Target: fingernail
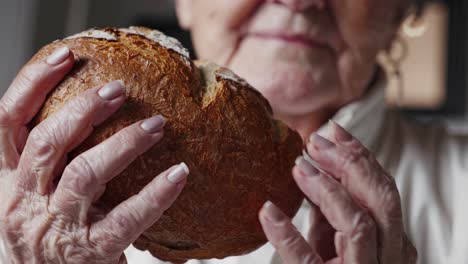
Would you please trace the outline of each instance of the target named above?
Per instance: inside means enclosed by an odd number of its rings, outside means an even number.
[[[331,148],[335,145],[333,143],[319,135],[315,133],[311,136],[311,143],[316,147],[321,150],[325,150],[326,149]]]
[[[119,80],[115,81],[113,81],[107,84],[98,91],[98,95],[102,98],[109,101],[117,98],[121,96],[125,91],[125,85],[123,81]]]
[[[140,126],[142,129],[148,133],[154,134],[155,133],[159,132],[164,126],[166,122],[166,120],[163,116],[159,115],[157,115],[143,121]]]
[[[335,136],[338,141],[345,142],[351,141],[353,138],[353,136],[347,132],[347,131],[334,121],[330,119],[329,123],[330,125],[333,129]]]
[[[185,163],[181,163],[172,171],[168,174],[167,178],[169,182],[176,184],[181,182],[187,177],[189,173],[189,169],[187,165]]]
[[[50,55],[48,57],[46,61],[48,65],[56,65],[60,64],[66,60],[70,54],[70,50],[68,47],[64,46],[57,49]]]
[[[295,163],[302,172],[307,176],[318,176],[320,173],[321,172],[317,169],[311,164],[306,160],[305,160],[303,156],[299,156],[296,160]]]
[[[284,221],[286,218],[286,217],[275,204],[270,201],[267,201],[264,205],[263,207],[266,213],[267,214],[264,214],[265,217],[268,221],[276,223]]]

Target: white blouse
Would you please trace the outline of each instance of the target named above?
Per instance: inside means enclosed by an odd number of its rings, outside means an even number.
[[[411,240],[418,250],[418,263],[431,264],[439,264],[443,263],[454,264],[468,263],[468,135],[452,135],[442,126],[421,124],[385,107],[383,82],[366,97],[341,109],[333,119],[362,141],[377,157],[383,167],[395,177],[401,197],[405,227]],[[188,264],[268,264],[280,264],[281,260],[270,243],[245,256],[231,257],[221,260],[190,260]],[[147,252],[141,252],[131,247],[126,252],[129,264],[154,264],[165,263],[155,259]],[[304,203],[293,221],[300,231],[305,235],[308,230],[309,205]],[[322,127],[320,133],[327,127]]]

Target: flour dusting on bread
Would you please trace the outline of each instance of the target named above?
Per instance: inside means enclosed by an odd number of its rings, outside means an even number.
[[[92,29],[85,31],[71,36],[66,38],[66,40],[67,40],[79,38],[90,38],[103,39],[111,41],[117,41],[117,38],[113,33],[102,30],[96,29]]]
[[[131,34],[139,35],[147,38],[155,42],[168,49],[170,49],[182,55],[186,58],[190,58],[190,55],[187,49],[185,49],[182,45],[177,39],[170,37],[159,31],[146,28],[142,27],[130,27],[128,28],[120,28],[119,31]]]
[[[236,82],[240,84],[247,85],[247,82],[243,79],[230,70],[226,68],[222,67],[220,67],[216,70],[215,75],[224,79],[229,80]]]

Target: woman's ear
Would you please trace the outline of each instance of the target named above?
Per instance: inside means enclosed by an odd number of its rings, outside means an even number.
[[[184,29],[186,30],[190,30],[192,23],[192,0],[175,0],[176,6],[176,12],[180,26]]]

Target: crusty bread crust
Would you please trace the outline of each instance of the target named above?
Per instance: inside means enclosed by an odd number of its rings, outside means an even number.
[[[123,107],[108,120],[98,127],[86,141],[70,154],[71,158],[96,145],[128,125],[156,114],[162,114],[168,119],[163,140],[133,162],[127,169],[108,184],[107,189],[100,202],[108,208],[112,208],[140,190],[161,172],[175,164],[186,162],[191,171],[185,189],[171,208],[167,210],[159,221],[140,236],[134,245],[139,249],[148,250],[157,258],[168,261],[183,262],[190,259],[223,258],[227,256],[245,254],[264,244],[266,240],[258,220],[258,212],[265,201],[270,200],[275,203],[291,217],[297,212],[302,200],[302,195],[291,175],[291,169],[297,156],[301,154],[302,142],[298,134],[272,118],[272,111],[266,99],[244,81],[228,70],[206,62],[197,62],[197,66],[190,60],[174,39],[166,39],[157,32],[143,28],[117,29],[104,27],[52,43],[39,51],[29,63],[43,59],[56,48],[66,45],[74,52],[77,62],[73,70],[48,97],[42,109],[33,121],[33,125],[45,119],[73,97],[88,89],[113,80],[123,80],[127,87],[127,100]],[[151,39],[150,34],[159,36]]]

